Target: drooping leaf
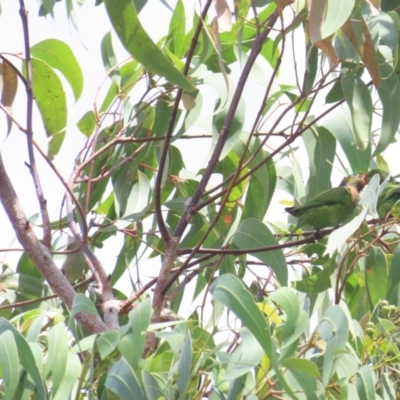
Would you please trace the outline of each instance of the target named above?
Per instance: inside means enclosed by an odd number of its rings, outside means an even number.
[[[178,0],[175,7],[171,20],[170,20],[168,37],[167,38],[168,46],[172,53],[180,59],[183,55],[183,49],[185,36],[186,26],[186,21],[185,8],[182,0]]]
[[[372,139],[371,130],[373,106],[371,96],[367,86],[365,84],[361,79],[354,75],[352,76],[341,80],[343,93],[351,112],[356,144],[361,151],[365,151],[370,145]]]
[[[15,97],[17,91],[18,83],[18,77],[16,72],[9,64],[9,63],[3,60],[0,66],[0,87],[1,97],[0,102],[6,109],[12,115],[12,107]],[[7,137],[11,131],[12,123],[12,118],[7,115]]]
[[[380,300],[385,298],[388,282],[388,274],[387,263],[384,254],[380,248],[373,246],[369,249],[368,256],[366,262],[366,267],[365,271],[367,288],[371,307],[374,307]]]
[[[347,0],[330,0],[326,1],[322,0],[313,0],[311,4],[309,23],[309,28],[310,38],[313,43],[326,38],[334,33],[348,20],[355,4],[355,0],[345,1]]]
[[[66,97],[60,80],[49,64],[38,59],[32,59],[32,75],[33,91],[35,99],[42,117],[47,136],[51,138],[48,151],[49,158],[53,158],[59,151],[65,135],[65,131],[67,120],[67,112]]]
[[[371,148],[370,144],[364,151],[357,149],[355,135],[353,129],[352,130],[353,124],[349,109],[340,112],[324,121],[322,125],[325,128],[335,137],[340,144],[344,152],[353,172],[364,172],[368,170],[368,168],[371,156]]]
[[[119,68],[117,66],[118,62],[113,49],[111,32],[108,32],[103,38],[101,44],[101,53],[104,67],[110,78],[119,86],[121,82],[121,76]]]
[[[20,363],[25,371],[29,374],[32,379],[39,397],[44,399],[47,398],[47,392],[40,372],[31,348],[25,338],[14,327],[10,322],[0,317],[0,335],[8,331],[12,333],[14,337],[18,351]]]
[[[3,383],[5,387],[5,393],[3,399],[8,400],[12,400],[16,391],[18,385],[19,375],[19,364],[17,346],[16,342],[13,335],[10,331],[4,331],[0,336],[0,361],[2,368],[2,375]]]
[[[398,79],[394,73],[392,68],[388,63],[381,62],[379,66],[380,67],[381,81],[378,90],[379,97],[382,103],[383,111],[381,133],[378,144],[374,152],[373,157],[383,152],[389,145],[392,141],[398,128],[400,121],[400,114],[398,111],[400,107],[400,84]]]
[[[105,0],[104,2],[111,21],[123,45],[133,57],[152,72],[164,77],[170,82],[179,86],[183,89],[190,92],[196,89],[191,82],[180,72],[175,67],[151,39],[140,23],[136,9],[132,0],[122,0],[117,2],[110,0]]]
[[[255,303],[253,296],[240,279],[235,276],[228,274],[224,274],[217,278],[217,280],[211,285],[210,290],[214,299],[223,304],[236,314],[238,317],[254,336],[257,340],[270,360],[280,383],[289,395],[293,398],[294,394],[288,385],[277,366],[277,357],[274,343],[271,339],[270,329],[261,312]]]
[[[138,400],[146,400],[146,398],[134,371],[127,363],[123,358],[113,364],[108,373],[106,378],[105,385],[108,389],[112,391],[118,395],[120,399],[125,400],[137,399]]]
[[[335,139],[329,131],[323,127],[318,127],[315,131],[310,129],[304,132],[302,136],[308,155],[310,167],[310,174],[307,186],[307,199],[315,198],[315,195],[331,188],[330,182],[330,178],[332,171],[332,165],[335,157],[336,143]]]
[[[57,39],[47,39],[34,45],[31,49],[32,56],[45,62],[52,68],[57,69],[62,73],[70,85],[73,91],[76,100],[80,99],[83,89],[83,75],[79,64],[71,48],[65,43]]]
[[[347,318],[340,306],[334,305],[325,312],[319,324],[319,331],[322,338],[326,343],[326,348],[323,360],[323,366],[322,375],[325,386],[335,371],[341,354],[344,355],[344,352],[340,352],[345,348],[347,342],[349,330]]]
[[[235,245],[242,249],[248,249],[251,254],[251,249],[277,245],[278,243],[276,239],[267,226],[258,220],[253,218],[249,218],[242,223],[234,234],[233,239]],[[287,286],[288,274],[288,270],[285,258],[281,249],[274,250],[268,250],[264,252],[257,252],[252,254],[262,261],[273,270],[279,283],[283,286]]]

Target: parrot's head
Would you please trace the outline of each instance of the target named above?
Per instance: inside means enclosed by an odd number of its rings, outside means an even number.
[[[368,183],[370,178],[368,174],[369,173],[356,173],[358,174],[353,174],[348,176],[343,179],[339,186],[347,187],[351,187],[357,189],[358,194]]]

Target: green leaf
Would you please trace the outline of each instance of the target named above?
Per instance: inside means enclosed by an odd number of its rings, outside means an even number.
[[[102,360],[104,360],[116,349],[120,339],[120,335],[118,331],[114,330],[110,330],[99,335],[96,340],[96,344],[100,354]]]
[[[117,259],[116,264],[112,272],[110,281],[113,286],[121,277],[128,268],[135,256],[136,256],[140,246],[141,233],[138,229],[134,238],[128,235],[124,238],[124,243],[118,255]]]
[[[280,327],[282,330],[283,338],[285,339],[291,335],[297,323],[298,319],[300,315],[300,306],[299,301],[296,295],[292,289],[286,287],[282,287],[270,294],[269,299],[274,302],[281,307],[284,311],[286,315],[286,320],[284,324],[280,325]]]
[[[319,331],[322,338],[326,343],[326,348],[323,360],[323,366],[322,375],[324,384],[327,385],[331,376],[335,373],[335,369],[340,358],[341,351],[346,347],[349,330],[347,317],[339,305],[334,305],[325,312],[319,324]]]
[[[335,250],[344,244],[354,233],[361,225],[365,218],[367,214],[368,210],[365,206],[363,209],[359,215],[358,215],[346,224],[335,230],[329,235],[327,246],[324,255],[329,254],[333,254]]]
[[[133,186],[128,198],[126,208],[123,217],[123,219],[131,221],[135,221],[141,218],[145,213],[150,206],[151,187],[150,182],[146,175],[140,171],[137,171],[138,181]]]
[[[60,71],[64,76],[70,85],[73,91],[76,100],[79,99],[83,90],[83,75],[79,64],[71,48],[65,43],[56,39],[48,39],[35,44],[31,49],[32,56],[45,62],[51,67]]]
[[[7,331],[12,333],[18,349],[20,363],[25,371],[29,374],[32,379],[39,398],[43,399],[47,399],[47,392],[45,388],[44,383],[35,359],[31,349],[28,343],[24,337],[15,329],[11,323],[0,317],[0,335]]]
[[[0,284],[3,289],[6,289],[16,291],[29,298],[39,298],[51,294],[51,292],[42,280],[36,278],[30,275],[20,273],[14,274],[6,274],[8,273],[0,275]]]
[[[282,286],[286,286],[288,279],[288,270],[285,257],[280,249],[261,252],[251,253],[251,249],[278,245],[278,243],[274,236],[265,224],[255,219],[249,218],[240,225],[233,237],[233,241],[238,248],[243,249],[249,249],[250,254],[264,262],[273,270],[279,282]]]
[[[75,297],[73,303],[71,311],[71,316],[74,316],[79,313],[84,312],[95,315],[95,316],[99,317],[97,310],[94,304],[89,298],[82,294],[78,293]]]
[[[331,287],[331,282],[330,278],[331,272],[329,268],[325,268],[305,279],[293,282],[293,285],[298,291],[306,293],[313,294],[321,293],[327,290]]]
[[[90,136],[95,128],[96,124],[96,122],[95,115],[93,111],[87,111],[82,117],[77,124],[77,125],[79,129],[86,137],[90,137]]]
[[[351,111],[356,144],[361,151],[365,151],[370,145],[372,139],[371,130],[373,106],[371,96],[367,86],[365,84],[359,77],[353,75],[341,80],[342,88],[346,101]]]
[[[310,174],[307,186],[307,199],[311,199],[320,193],[331,188],[330,180],[333,162],[335,157],[336,143],[335,139],[329,131],[322,127],[318,127],[316,131],[309,129],[304,132],[302,136],[308,155],[310,167]]]
[[[74,354],[68,353],[66,363],[62,367],[64,371],[63,377],[57,392],[53,398],[56,400],[63,400],[69,398],[73,391],[79,379],[79,375],[81,371],[81,363],[78,355]]]
[[[224,305],[238,317],[254,336],[257,340],[270,360],[275,370],[276,375],[281,385],[292,398],[296,398],[289,386],[288,386],[277,365],[277,356],[274,344],[271,337],[271,333],[268,325],[260,310],[255,303],[254,298],[248,289],[240,279],[235,276],[228,274],[224,274],[217,278],[210,288],[210,291],[213,296],[213,301],[216,300]]]
[[[67,121],[67,109],[66,98],[61,81],[49,64],[38,59],[31,59],[32,69],[32,86],[34,97],[42,117],[47,136],[51,138],[48,151],[48,155],[51,159],[59,152],[65,135],[65,129]],[[24,73],[26,77],[26,67],[24,63]]]
[[[192,84],[181,72],[177,70],[173,64],[164,54],[160,49],[151,39],[140,23],[135,7],[132,0],[121,0],[117,2],[109,0],[104,1],[110,19],[123,45],[132,56],[146,68],[152,72],[165,78],[170,82],[177,85],[183,89],[191,92],[196,89]]]
[[[277,174],[275,164],[271,158],[266,164],[259,168],[251,175],[245,202],[243,209],[242,220],[253,217],[262,220],[264,217],[271,202],[272,197],[275,191],[277,180]],[[249,168],[253,168],[264,159],[270,155],[265,150],[257,153],[253,159],[249,164]],[[251,140],[248,151],[249,157],[254,155],[256,150],[260,147],[260,142],[258,138],[253,139],[255,140]],[[243,154],[244,148],[244,136],[235,148],[239,157]]]
[[[353,10],[355,4],[355,0],[329,0],[326,2],[320,2],[316,1],[312,4],[310,12],[309,25],[310,23],[309,29],[311,42],[314,43],[328,37],[337,31],[349,18]]]
[[[55,395],[58,391],[59,387],[63,381],[68,354],[67,335],[66,327],[63,322],[59,322],[50,329],[47,336],[48,338],[48,356],[43,371],[43,375],[47,378],[51,372],[53,386],[52,391]]]
[[[392,304],[396,304],[397,302],[397,290],[395,290],[398,285],[399,285],[400,281],[400,268],[398,267],[400,264],[400,243],[396,248],[390,265],[389,276],[388,280],[387,281],[388,286],[387,287],[387,293],[385,297],[388,301],[389,299],[389,295],[393,292],[395,292],[395,299],[392,299],[394,300],[389,302]]]
[[[211,286],[210,290],[213,296],[213,301],[217,300],[233,311],[259,342],[268,357],[272,357],[275,351],[270,332],[269,327],[266,322],[264,317],[257,306],[253,297],[248,289],[240,279],[233,275],[229,274],[224,274],[219,277]]]
[[[369,365],[363,365],[358,371],[356,375],[356,384],[357,390],[360,400],[376,400],[375,383],[375,377]]]
[[[146,331],[150,323],[152,311],[151,307],[150,298],[146,298],[143,302],[139,303],[129,314],[129,318],[132,334],[124,335],[118,345],[118,347],[121,353],[126,359],[131,367],[134,369],[141,358],[145,345],[146,337]]]
[[[192,343],[191,336],[189,330],[187,330],[185,339],[184,343],[179,359],[177,363],[179,374],[178,379],[176,384],[179,390],[179,399],[186,399],[187,393],[187,389],[189,385],[191,376],[192,350]]]
[[[119,68],[115,66],[117,66],[118,62],[113,49],[111,32],[108,32],[103,38],[101,44],[101,53],[104,67],[109,76],[112,80],[115,83],[119,86],[121,82],[121,76]]]
[[[304,372],[306,374],[310,377],[316,378],[320,377],[320,373],[317,365],[313,362],[307,359],[291,358],[292,359],[283,360],[282,365],[290,369],[292,369]]]
[[[226,366],[224,374],[221,374],[221,381],[231,381],[253,370],[260,362],[264,354],[259,343],[247,328],[240,328],[239,331],[241,342],[229,359]]]
[[[151,373],[144,369],[142,371],[142,375],[143,383],[148,400],[159,400],[159,399],[164,397],[165,392],[160,387],[157,380],[155,379]]]
[[[338,102],[344,99],[344,95],[343,93],[341,81],[336,81],[326,96],[326,100],[325,98],[326,103],[330,104]]]
[[[186,27],[186,22],[185,9],[182,0],[178,0],[174,9],[172,17],[170,20],[169,31],[167,39],[168,47],[171,52],[179,58],[183,57],[183,51],[182,53],[184,43]]]
[[[369,249],[368,256],[366,262],[365,273],[367,288],[370,301],[370,304],[372,308],[381,300],[385,298],[388,284],[388,272],[386,260],[385,256],[382,250],[377,247],[373,246]]]
[[[357,148],[355,135],[352,128],[353,126],[352,118],[349,110],[344,110],[331,117],[322,124],[337,140],[340,144],[350,164],[352,171],[357,172],[368,171],[371,155],[371,146],[369,146],[363,151]]]
[[[147,400],[143,392],[139,382],[133,369],[128,365],[123,358],[112,365],[108,373],[106,378],[105,385],[108,389],[112,391],[118,395],[120,399],[125,400]]]
[[[316,46],[311,43],[306,47],[307,61],[307,68],[305,77],[304,90],[307,94],[311,90],[314,84],[317,73],[318,72],[319,60],[318,54],[319,50]]]
[[[400,108],[400,84],[398,79],[391,66],[388,64],[381,62],[379,66],[381,79],[378,89],[378,93],[382,104],[383,110],[381,133],[378,144],[374,152],[373,157],[383,152],[387,148],[394,138],[400,122],[400,114],[398,111]]]
[[[221,85],[226,83],[221,79],[208,79],[207,82],[213,81],[215,85],[220,87],[219,94],[223,93],[227,95],[227,98],[222,98],[217,102],[214,116],[212,124],[213,136],[213,148],[217,141],[225,122],[229,108],[229,107],[224,106],[221,111],[221,107],[225,101],[230,105],[234,91],[227,91],[228,89],[223,90]],[[246,110],[243,98],[241,98],[234,115],[228,137],[225,143],[219,159],[221,160],[225,158],[237,143],[242,133]],[[222,78],[222,74],[221,74],[216,78]]]
[[[12,400],[16,391],[18,385],[19,377],[19,360],[17,346],[14,336],[10,331],[5,331],[0,334],[0,360],[3,384],[5,387],[5,394],[2,398],[5,400]]]

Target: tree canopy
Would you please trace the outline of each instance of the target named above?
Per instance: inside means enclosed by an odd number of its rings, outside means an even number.
[[[1,248],[1,254],[19,250],[19,260],[10,263],[2,256],[0,283],[0,388],[3,399],[239,399],[323,399],[328,398],[391,399],[400,396],[399,381],[400,272],[399,217],[400,182],[396,181],[400,114],[399,50],[400,2],[371,0],[224,0],[188,1],[96,0],[95,4],[71,0],[40,0],[37,7],[19,0],[20,25],[12,27],[24,38],[19,52],[0,52],[0,108],[4,116],[2,154],[10,137],[19,136],[20,146],[11,151],[26,157],[19,167],[34,184],[28,199],[37,204],[35,215],[26,215],[8,165],[0,158],[0,201],[21,248]],[[73,29],[79,30],[78,18],[82,5],[107,14],[113,29],[96,40],[102,59],[105,75],[75,121],[71,123],[73,104],[83,96],[88,77],[72,45],[48,34],[45,40],[31,43],[30,20],[65,13]],[[154,40],[141,15],[149,6],[169,20],[160,40]],[[65,175],[60,156],[69,138],[76,138],[76,147],[67,150],[72,169]],[[62,204],[48,200],[55,178],[64,195]],[[15,110],[15,96],[24,96],[23,120]],[[349,213],[333,219],[335,212]],[[29,179],[21,173],[22,186]],[[341,187],[332,191],[347,176]]]

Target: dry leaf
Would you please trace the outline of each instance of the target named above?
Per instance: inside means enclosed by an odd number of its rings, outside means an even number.
[[[288,5],[293,4],[295,0],[275,0],[275,1],[277,5],[277,10],[280,17],[282,18],[282,13],[284,8]]]
[[[374,44],[368,27],[363,18],[361,22],[362,22],[363,39],[364,39],[363,44],[363,51],[361,55],[362,60],[368,71],[372,79],[374,86],[378,88],[380,80],[379,65],[376,53],[374,48]]]
[[[17,90],[18,84],[18,77],[15,71],[7,62],[3,61],[2,66],[0,70],[0,74],[2,83],[1,94],[1,104],[9,111],[10,115],[12,112],[11,108],[15,98]],[[7,114],[7,137],[11,130],[12,124],[12,120]]]
[[[369,5],[371,12],[371,16],[378,16],[380,12],[381,5],[381,1],[379,0],[365,0],[368,5]]]
[[[214,18],[212,22],[217,21],[218,27],[218,32],[228,32],[232,30],[232,17],[231,12],[227,3],[226,0],[213,0],[216,13],[216,17]]]
[[[326,4],[325,0],[309,0],[309,18],[308,23],[310,39],[313,44],[320,40],[321,36],[321,30],[324,18]]]
[[[339,61],[335,50],[333,46],[330,38],[325,38],[325,39],[315,42],[315,46],[317,46],[329,59],[335,67],[338,67],[339,63]]]
[[[349,18],[341,28],[342,31],[356,50],[360,56],[361,58],[362,50],[362,43],[359,42],[357,38],[353,29],[352,24],[350,19]]]

